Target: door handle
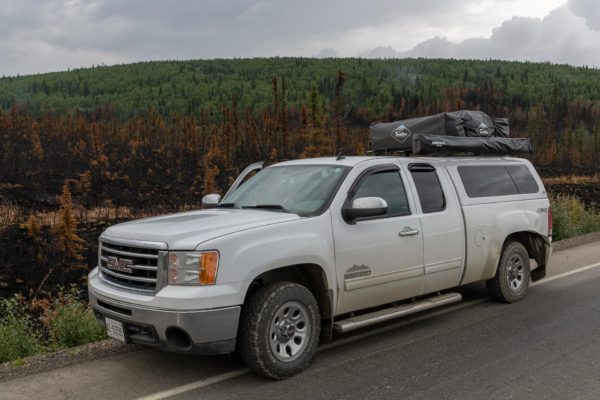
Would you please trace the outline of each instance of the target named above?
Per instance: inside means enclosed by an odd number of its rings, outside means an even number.
[[[417,235],[419,232],[419,230],[411,227],[404,227],[402,231],[399,232],[399,236],[410,236]]]

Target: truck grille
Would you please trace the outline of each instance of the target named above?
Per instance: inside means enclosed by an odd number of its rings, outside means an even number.
[[[112,241],[108,242],[101,240],[99,247],[99,263],[100,275],[103,280],[108,283],[123,289],[133,291],[151,294],[155,292],[161,281],[159,267],[160,267],[161,255],[160,249],[156,248],[134,246],[130,244],[122,244]]]

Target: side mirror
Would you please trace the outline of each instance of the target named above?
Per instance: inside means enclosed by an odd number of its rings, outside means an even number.
[[[205,195],[202,199],[202,208],[204,209],[213,208],[217,206],[220,202],[222,197],[218,194],[207,194],[209,195]]]
[[[387,202],[383,199],[378,197],[363,197],[353,200],[351,207],[343,209],[343,213],[346,218],[352,220],[359,218],[378,216],[386,213],[388,208]]]

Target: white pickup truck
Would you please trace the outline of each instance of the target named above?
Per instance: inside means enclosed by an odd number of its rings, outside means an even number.
[[[543,183],[528,160],[505,157],[458,158],[386,157],[307,158],[263,167],[259,164],[251,166],[241,175],[222,201],[218,195],[205,195],[204,204],[214,208],[127,222],[110,227],[100,236],[98,266],[89,275],[89,299],[99,321],[106,326],[109,335],[129,343],[140,343],[172,351],[202,354],[224,354],[238,349],[244,362],[258,374],[277,379],[288,377],[306,368],[316,351],[319,340],[329,340],[334,332],[345,332],[408,314],[459,301],[462,296],[447,289],[478,281],[485,281],[492,299],[510,303],[524,298],[530,281],[543,278],[551,249],[551,212]],[[248,173],[260,171],[248,179]]]

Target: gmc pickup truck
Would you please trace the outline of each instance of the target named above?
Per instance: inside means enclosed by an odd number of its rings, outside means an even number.
[[[306,368],[316,352],[319,341],[330,340],[334,332],[343,333],[394,318],[460,301],[461,295],[448,289],[484,280],[492,299],[510,304],[524,298],[530,282],[543,278],[552,245],[551,211],[544,186],[529,160],[506,157],[387,157],[377,156],[304,159],[279,163],[263,168],[259,162],[246,169],[222,200],[219,195],[208,195],[202,200],[206,209],[127,222],[110,227],[99,238],[98,266],[89,274],[89,297],[96,316],[111,336],[125,342],[154,346],[171,351],[201,354],[224,354],[238,350],[245,363],[258,374],[275,379],[286,378]]]

